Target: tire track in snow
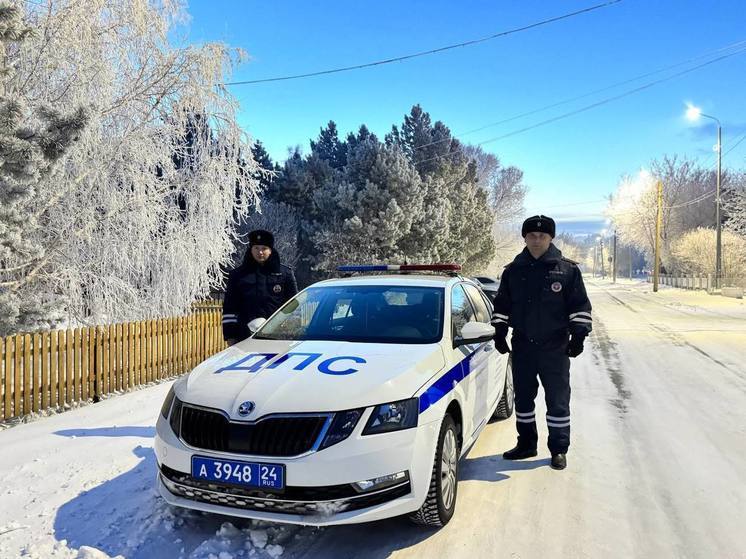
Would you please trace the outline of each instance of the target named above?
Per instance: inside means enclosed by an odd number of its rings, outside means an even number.
[[[609,401],[622,413],[626,413],[627,409],[627,403],[631,397],[631,392],[626,385],[622,371],[622,367],[617,346],[611,339],[602,320],[596,317],[594,322],[591,340],[597,350],[592,352],[592,356],[595,363],[599,368],[603,368],[607,373],[617,393],[617,397]]]
[[[692,349],[713,363],[725,370],[737,379],[736,381],[741,389],[746,393],[746,383],[740,373],[721,361],[714,357],[704,350],[686,339],[680,334],[674,331],[666,325],[656,323],[649,319],[639,310],[634,308],[628,303],[613,295],[604,289],[603,292],[612,300],[632,312],[641,316],[641,320],[653,330],[677,347],[686,347]],[[649,301],[668,310],[691,316],[690,314],[682,310],[661,303],[657,301]],[[643,302],[649,302],[645,298]]]

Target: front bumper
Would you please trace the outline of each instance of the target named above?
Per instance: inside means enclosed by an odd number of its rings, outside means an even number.
[[[366,417],[362,418],[349,438],[324,450],[293,458],[273,458],[232,454],[190,448],[177,438],[166,421],[160,415],[156,426],[155,452],[159,466],[158,487],[161,496],[172,505],[231,516],[317,526],[366,522],[409,513],[418,509],[424,501],[429,486],[440,421],[436,421],[403,431],[362,437],[361,433]],[[192,455],[247,461],[267,461],[286,465],[286,489],[275,494],[198,480],[190,476]],[[408,472],[409,478],[391,487],[363,493],[354,490],[350,484],[403,471]]]

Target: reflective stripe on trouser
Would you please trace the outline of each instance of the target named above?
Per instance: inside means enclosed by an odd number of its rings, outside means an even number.
[[[538,437],[535,419],[533,412],[540,379],[544,390],[547,409],[548,447],[551,453],[566,453],[570,443],[570,408],[569,358],[564,354],[565,347],[549,350],[543,350],[535,346],[525,347],[513,341],[512,370],[514,382],[516,419],[519,446],[531,448],[536,446]]]

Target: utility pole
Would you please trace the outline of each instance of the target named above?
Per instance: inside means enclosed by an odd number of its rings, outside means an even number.
[[[716,259],[714,285],[715,288],[719,288],[721,283],[722,267],[721,227],[721,166],[722,154],[721,131],[721,123],[718,118],[704,113],[697,107],[690,105],[687,111],[687,118],[693,121],[697,120],[701,116],[712,120],[717,123],[717,143],[715,147],[718,155],[717,164],[716,205]]]
[[[660,240],[662,225],[662,182],[659,178],[657,182],[657,216],[656,223],[655,246],[655,252],[653,289],[654,293],[658,291],[659,283],[660,257]]]
[[[718,173],[717,186],[715,194],[715,225],[716,229],[715,250],[715,288],[720,288],[720,277],[723,272],[723,259],[722,250],[720,242],[720,166],[722,158],[723,146],[720,142],[720,122],[718,119],[718,144],[716,148],[718,151]]]
[[[632,247],[631,245],[627,248],[629,248],[629,279],[632,280],[633,276],[633,272],[632,251]]]
[[[612,269],[612,283],[616,282],[617,255],[617,232],[615,227],[613,238],[613,246]]]
[[[597,253],[597,247],[594,242],[593,251],[593,264],[592,277],[596,278],[596,273]]]

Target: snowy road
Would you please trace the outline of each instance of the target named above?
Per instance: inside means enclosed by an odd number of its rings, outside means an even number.
[[[514,445],[513,420],[489,425],[462,465],[456,516],[447,527],[437,532],[424,531],[398,519],[363,525],[320,530],[266,525],[170,509],[152,494],[155,465],[152,444],[154,418],[169,385],[152,387],[0,432],[0,557],[184,557],[267,557],[315,558],[332,557],[382,558],[387,557],[746,557],[746,302],[669,289],[653,295],[648,285],[587,282],[596,324],[584,354],[573,362],[572,444],[567,471],[551,471],[545,449],[537,459],[512,463],[501,460],[499,452]],[[546,427],[540,424],[540,436],[546,436]]]

